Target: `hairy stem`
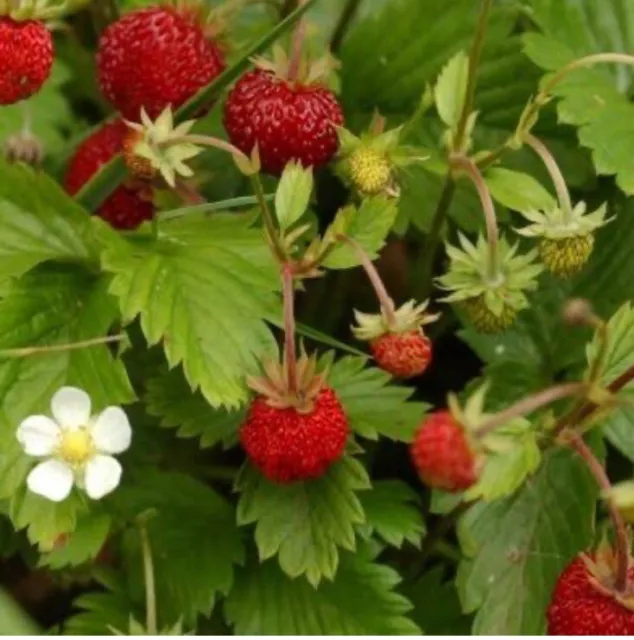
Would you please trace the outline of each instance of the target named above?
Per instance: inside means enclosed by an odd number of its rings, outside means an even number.
[[[148,634],[154,636],[158,635],[156,604],[156,595],[154,571],[152,553],[146,525],[144,523],[139,525],[139,530],[141,541],[144,571],[145,590],[146,598],[146,630]]]
[[[499,232],[494,205],[489,190],[483,177],[475,163],[465,156],[460,155],[452,157],[452,165],[465,171],[470,178],[477,190],[482,204],[485,219],[487,234],[487,240],[489,249],[488,276],[494,282],[499,276],[500,270],[498,250],[499,238]]]
[[[349,236],[339,235],[338,239],[348,243],[353,248],[375,291],[381,308],[385,316],[389,326],[392,327],[396,325],[395,305],[392,299],[389,295],[385,286],[376,268],[365,251],[357,241]]]
[[[333,53],[335,53],[339,50],[350,25],[354,19],[361,4],[361,0],[347,0],[334,31],[331,39],[330,48]]]
[[[588,386],[583,383],[567,383],[551,387],[521,400],[493,416],[477,430],[476,436],[481,438],[487,435],[499,427],[504,425],[514,418],[521,417],[526,415],[540,408],[556,401],[583,393]]]
[[[171,146],[186,143],[213,148],[228,152],[235,157],[240,158],[248,163],[250,161],[249,157],[236,147],[229,142],[220,138],[199,134],[188,134],[182,136],[174,137],[167,142],[164,146]]]
[[[256,196],[262,217],[271,245],[274,255],[281,265],[286,262],[286,251],[279,236],[272,214],[267,201],[259,174],[253,174],[251,178],[252,185]]]
[[[573,209],[569,191],[564,177],[555,159],[549,149],[537,138],[527,132],[524,136],[524,141],[540,156],[552,179],[557,195],[560,206],[564,213],[565,221],[570,222],[572,215]]]
[[[297,372],[297,358],[295,340],[296,329],[295,322],[294,299],[294,286],[293,269],[291,263],[285,263],[282,269],[283,281],[284,315],[285,343],[285,361],[287,368],[288,384],[288,388],[291,393],[296,393],[298,389]]]
[[[610,515],[616,538],[617,564],[617,571],[615,587],[618,592],[622,593],[626,592],[629,563],[629,544],[626,526],[618,509],[610,499],[606,498]],[[609,492],[612,487],[610,480],[603,466],[578,433],[572,432],[566,435],[566,440],[568,444],[584,461],[603,492]]]
[[[305,16],[302,16],[295,26],[292,39],[287,78],[289,82],[293,82],[297,80],[300,69],[306,33],[306,21]],[[306,2],[306,0],[297,0],[297,8],[302,7]]]
[[[15,358],[26,357],[34,355],[75,350],[100,345],[118,342],[124,339],[125,334],[118,334],[111,336],[107,336],[89,339],[72,343],[61,344],[48,346],[19,348],[0,350],[0,358]]]

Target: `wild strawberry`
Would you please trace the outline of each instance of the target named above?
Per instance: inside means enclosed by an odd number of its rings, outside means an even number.
[[[51,35],[44,23],[38,20],[17,21],[5,16],[0,18],[0,105],[8,105],[23,100],[38,92],[50,73],[53,60],[53,45]]]
[[[411,447],[411,453],[414,465],[424,483],[431,487],[451,492],[459,492],[472,486],[478,479],[478,462],[465,430],[455,419],[449,411],[436,411],[427,417],[417,432]]]
[[[225,67],[224,56],[216,43],[207,39],[196,11],[178,9],[167,6],[140,9],[129,13],[108,27],[101,38],[97,58],[99,84],[104,94],[127,120],[138,122],[142,106],[151,118],[156,118],[169,104],[175,110],[192,97],[200,89],[219,76]]]
[[[349,433],[348,421],[343,408],[332,389],[324,385],[323,377],[315,374],[316,366],[315,358],[304,356],[297,361],[297,390],[291,390],[288,383],[286,367],[277,363],[267,363],[265,376],[261,378],[249,378],[249,385],[259,394],[252,403],[245,422],[240,431],[240,439],[248,457],[269,480],[282,484],[319,477],[324,474],[329,466],[343,455]]]
[[[592,234],[556,239],[542,238],[538,245],[539,254],[546,267],[555,275],[565,279],[570,278],[580,272],[588,261],[593,249],[595,240]]]
[[[357,339],[369,341],[371,350],[378,365],[393,376],[401,378],[410,378],[422,374],[430,364],[432,356],[432,345],[430,339],[423,334],[422,326],[436,320],[438,316],[426,313],[428,302],[417,305],[414,301],[410,301],[398,309],[394,309],[390,314],[383,306],[381,314],[372,315],[354,311],[357,324],[352,330]]]
[[[470,321],[478,332],[486,334],[494,334],[503,332],[510,328],[514,322],[518,311],[509,305],[503,305],[500,314],[494,313],[488,306],[483,296],[478,296],[462,301],[460,305],[467,315]]]
[[[392,182],[392,167],[386,155],[372,148],[361,146],[351,153],[349,159],[349,176],[352,183],[362,195],[377,195],[388,190]]]
[[[121,152],[123,140],[129,129],[121,120],[115,120],[104,125],[85,140],[78,148],[70,163],[65,180],[66,189],[72,196],[106,163],[115,155]],[[104,202],[97,213],[114,227],[120,229],[133,229],[144,221],[152,219],[155,209],[149,198],[149,189],[124,185],[117,188]]]
[[[595,567],[600,563],[600,559],[582,554],[573,560],[559,577],[547,611],[548,635],[558,635],[577,636],[582,635],[609,636],[634,635],[634,600],[632,593],[634,586],[634,566],[629,569],[629,588],[625,594],[617,594],[613,588],[613,571],[604,566],[597,571]]]
[[[224,125],[232,143],[249,156],[257,144],[263,170],[274,175],[279,175],[290,160],[299,161],[305,167],[317,167],[330,161],[338,149],[338,141],[335,125],[340,126],[344,120],[341,108],[332,92],[314,82],[291,82],[268,69],[256,69],[241,78],[230,93],[225,106]]]

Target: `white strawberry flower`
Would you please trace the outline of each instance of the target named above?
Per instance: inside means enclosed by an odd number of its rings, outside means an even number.
[[[91,412],[91,399],[83,390],[72,387],[63,387],[56,392],[51,401],[51,411],[53,418],[43,415],[32,415],[24,420],[17,429],[17,438],[26,454],[33,457],[46,459],[35,466],[28,475],[27,484],[29,491],[59,503],[69,496],[74,485],[84,490],[91,499],[100,499],[118,487],[122,473],[122,467],[112,454],[120,454],[129,448],[132,434],[129,421],[125,413],[120,407],[112,406],[93,416]]]

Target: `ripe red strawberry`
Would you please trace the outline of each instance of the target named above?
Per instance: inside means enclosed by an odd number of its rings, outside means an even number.
[[[65,183],[66,189],[72,196],[98,171],[101,166],[109,161],[113,156],[122,151],[122,142],[129,129],[120,119],[107,123],[86,139],[78,148],[70,163],[66,176]],[[154,206],[148,198],[148,190],[126,186],[119,186],[105,201],[97,213],[114,227],[118,229],[134,229],[144,221],[152,219],[154,212]]]
[[[35,20],[15,21],[8,17],[0,17],[0,105],[8,105],[27,98],[38,91],[49,76],[53,60],[53,45],[51,35],[43,22]]]
[[[469,443],[464,429],[456,421],[449,411],[435,411],[428,416],[419,429],[411,446],[411,453],[414,464],[422,480],[431,487],[451,492],[457,492],[467,489],[477,481],[478,476],[476,456]]]
[[[625,606],[614,597],[597,586],[588,568],[581,557],[576,557],[560,576],[554,590],[547,613],[548,627],[548,635],[566,635],[570,636],[587,635],[634,635],[634,611]],[[629,581],[634,587],[634,565],[629,569]]]
[[[222,52],[216,43],[206,38],[195,11],[180,11],[168,6],[141,9],[129,13],[107,28],[101,38],[97,58],[99,84],[104,94],[127,120],[138,122],[142,106],[151,118],[155,118],[169,105],[175,110],[193,96],[197,91],[217,77],[226,68]]]
[[[249,458],[269,480],[284,484],[299,480],[305,480],[322,476],[329,466],[343,455],[349,431],[348,422],[342,406],[331,388],[323,387],[316,396],[311,410],[305,414],[293,407],[275,408],[263,396],[258,396],[251,405],[246,421],[240,430],[240,440]]]
[[[371,350],[378,365],[383,369],[396,377],[403,378],[411,378],[422,374],[430,364],[432,357],[432,344],[430,339],[424,335],[420,329],[416,329],[403,333],[387,333],[370,342]]]
[[[338,139],[334,125],[341,126],[344,121],[342,110],[333,94],[318,84],[291,83],[269,71],[256,69],[241,78],[230,93],[225,106],[224,125],[232,143],[248,155],[258,145],[263,170],[274,175],[279,175],[290,160],[300,161],[304,167],[319,166],[329,162],[338,149]]]

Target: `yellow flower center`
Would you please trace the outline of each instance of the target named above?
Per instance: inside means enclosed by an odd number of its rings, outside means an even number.
[[[61,458],[71,465],[80,465],[93,455],[94,451],[93,443],[91,435],[87,428],[83,427],[73,430],[65,430],[62,436],[58,451]]]
[[[389,187],[391,180],[391,166],[386,156],[373,149],[369,149],[361,147],[354,152],[350,159],[350,174],[352,181],[358,190],[363,193],[369,195],[377,195]]]

